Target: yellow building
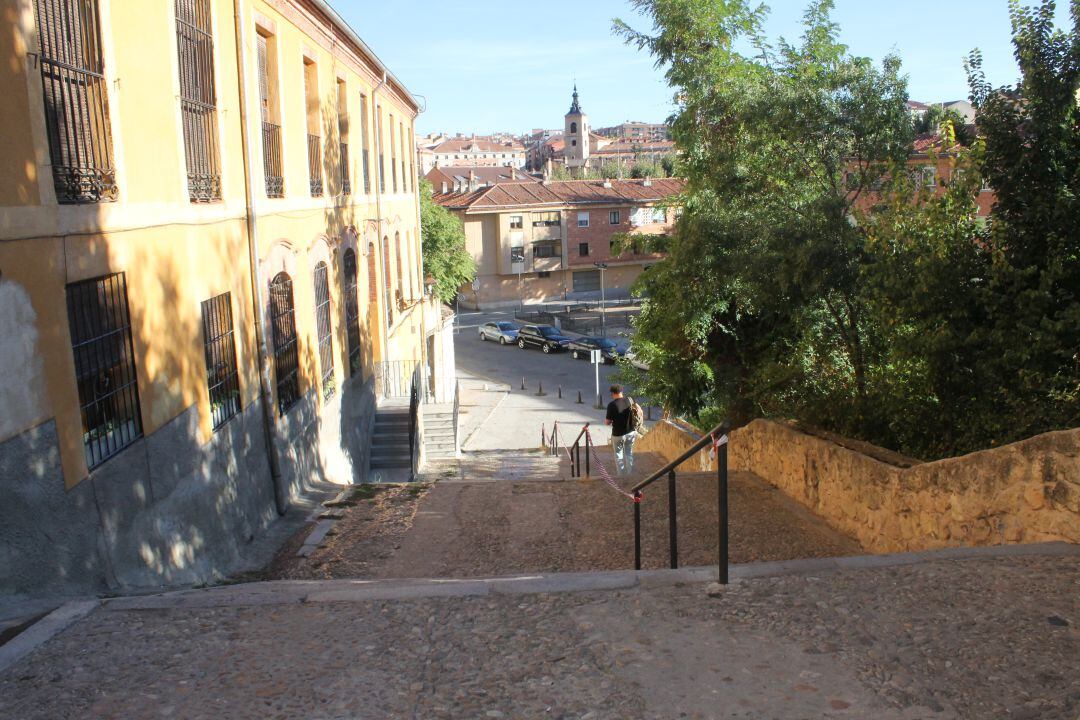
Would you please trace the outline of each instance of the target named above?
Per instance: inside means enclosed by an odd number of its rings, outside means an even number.
[[[368,472],[376,390],[392,395],[379,378],[407,372],[442,350],[440,309],[425,290],[420,255],[417,173],[411,149],[417,101],[324,0],[166,0],[134,4],[117,0],[0,0],[0,354],[4,369],[0,384],[0,591],[26,593],[205,581],[235,565],[239,550],[296,497],[318,484],[362,482]]]

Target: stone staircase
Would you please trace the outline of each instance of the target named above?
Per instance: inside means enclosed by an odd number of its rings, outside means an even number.
[[[452,402],[443,404],[432,404],[423,406],[424,444],[426,459],[430,460],[451,459],[458,457],[457,423]]]
[[[374,427],[372,432],[370,466],[372,470],[409,469],[412,467],[409,446],[409,406],[407,398],[404,403],[393,401],[381,402],[376,411]]]

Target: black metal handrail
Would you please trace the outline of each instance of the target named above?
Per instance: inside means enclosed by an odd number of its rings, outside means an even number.
[[[567,449],[561,444],[559,434],[559,424],[556,420],[550,436],[546,435],[546,431],[542,429],[542,442],[546,444],[550,455],[557,455],[560,449],[566,449],[570,460],[572,478],[581,478],[581,459],[582,441],[584,437],[585,461],[585,478],[590,478],[592,445],[591,436],[588,432],[591,423],[585,423],[572,444]]]
[[[728,536],[728,461],[726,436],[730,429],[729,423],[725,422],[713,428],[677,458],[652,474],[631,489],[634,499],[635,570],[641,570],[641,508],[643,497],[642,490],[667,475],[668,483],[669,546],[670,567],[675,570],[678,565],[677,498],[676,492],[677,468],[696,453],[710,445],[715,445],[717,453],[718,505],[718,581],[722,584],[727,584],[729,579]]]

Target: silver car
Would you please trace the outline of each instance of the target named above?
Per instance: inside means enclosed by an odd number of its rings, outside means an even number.
[[[497,341],[503,345],[513,344],[517,341],[519,326],[515,323],[504,321],[490,322],[482,324],[479,328],[479,336],[482,341],[492,340]]]

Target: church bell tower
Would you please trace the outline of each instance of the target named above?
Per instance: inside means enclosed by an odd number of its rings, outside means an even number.
[[[587,166],[589,157],[589,136],[588,117],[580,108],[578,91],[575,82],[570,111],[565,115],[564,126],[564,137],[565,143],[564,154],[566,167],[573,172],[578,173]]]

